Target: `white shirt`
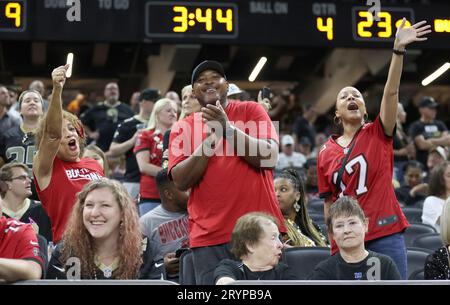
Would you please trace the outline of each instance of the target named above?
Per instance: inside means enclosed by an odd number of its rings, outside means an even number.
[[[440,232],[440,226],[437,222],[440,217],[441,216],[443,207],[446,201],[442,199],[434,196],[428,196],[425,200],[423,205],[422,222],[425,224],[431,225],[432,226],[436,229],[439,234]]]
[[[281,170],[288,167],[299,167],[297,168],[303,167],[303,165],[307,162],[306,157],[302,154],[297,152],[293,152],[292,156],[288,156],[283,153],[279,154],[279,158],[276,167],[277,170]]]

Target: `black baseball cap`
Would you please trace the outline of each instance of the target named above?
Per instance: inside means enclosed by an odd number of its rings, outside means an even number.
[[[438,103],[435,101],[433,97],[427,96],[423,96],[419,104],[420,109],[421,108],[425,107],[430,108],[436,108],[438,107]]]
[[[212,70],[217,72],[226,79],[225,73],[223,67],[219,62],[211,60],[206,60],[196,66],[192,73],[191,81],[191,85],[193,86],[195,81],[196,81],[201,73],[207,70]]]
[[[146,89],[145,89],[141,92],[139,97],[139,101],[145,100],[150,101],[154,101],[158,100],[161,96],[160,91],[156,89],[148,88]]]

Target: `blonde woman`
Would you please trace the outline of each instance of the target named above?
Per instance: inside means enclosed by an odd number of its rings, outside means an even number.
[[[428,256],[425,264],[424,273],[425,279],[430,280],[450,280],[450,196],[446,201],[443,207],[442,212],[440,225],[441,231],[441,235],[444,246],[436,250],[435,253]]]
[[[73,209],[62,241],[56,248],[50,261],[47,275],[47,279],[121,279],[160,278],[160,270],[156,270],[149,255],[153,252],[148,249],[144,250],[143,243],[147,240],[143,238],[139,225],[139,221],[135,205],[125,188],[118,182],[104,178],[87,184],[77,195],[77,201]]]
[[[179,120],[181,120],[187,117],[196,112],[198,112],[201,110],[201,106],[197,99],[194,97],[192,87],[191,85],[188,85],[183,88],[181,92],[182,94],[182,102],[181,106],[182,108],[181,114]]]
[[[135,146],[134,150],[141,175],[140,188],[139,213],[140,217],[160,204],[160,197],[156,186],[155,177],[158,172],[162,169],[163,143],[163,137],[165,132],[170,129],[177,119],[177,103],[170,99],[164,98],[157,101],[154,106],[150,117],[147,130],[140,133]]]

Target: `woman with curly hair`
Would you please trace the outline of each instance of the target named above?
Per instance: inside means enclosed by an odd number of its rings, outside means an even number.
[[[80,191],[84,185],[92,180],[98,180],[104,176],[103,170],[96,160],[89,158],[82,158],[85,138],[82,125],[76,116],[62,109],[62,92],[66,79],[65,73],[70,65],[55,68],[52,73],[53,89],[51,100],[47,114],[39,124],[35,143],[37,151],[33,161],[33,174],[37,192],[41,202],[51,221],[54,242],[60,241],[64,231],[69,216],[76,199],[76,193]]]
[[[161,278],[161,273],[156,270],[151,270],[154,266],[149,255],[156,252],[150,250],[148,243],[146,251],[143,251],[147,240],[143,239],[139,224],[139,220],[135,205],[124,187],[117,181],[106,179],[89,182],[77,196],[77,201],[74,207],[61,243],[55,249],[50,260],[47,278],[52,279],[126,279],[149,278]]]
[[[305,197],[305,193],[302,180],[295,169],[285,169],[274,181],[276,195],[283,215],[285,219],[285,223],[287,230],[287,234],[283,236],[283,241],[291,246],[302,247],[312,247],[317,246],[324,247],[328,246],[326,238],[321,232],[319,227],[315,225],[309,216],[306,206]]]

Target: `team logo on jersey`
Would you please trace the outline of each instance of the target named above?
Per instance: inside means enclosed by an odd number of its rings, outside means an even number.
[[[40,256],[39,255],[39,248],[35,247],[33,249],[33,255],[36,257]]]

